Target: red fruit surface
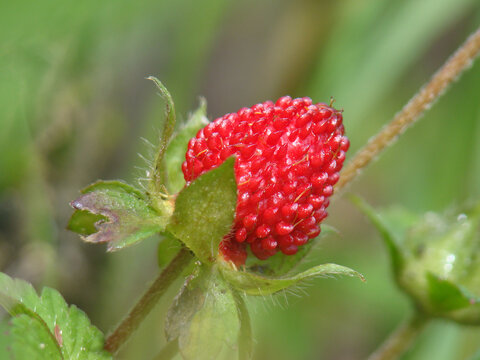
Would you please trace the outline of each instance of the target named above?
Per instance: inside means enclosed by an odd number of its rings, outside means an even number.
[[[185,161],[182,168],[187,185],[200,175],[218,166],[231,155],[236,155],[235,173],[238,189],[238,196],[234,227],[219,246],[224,258],[238,265],[243,264],[247,258],[247,245],[258,259],[266,259],[280,251],[287,255],[294,255],[299,248],[320,233],[320,223],[327,215],[326,209],[333,191],[333,186],[338,180],[349,142],[344,133],[342,113],[322,103],[312,104],[311,98],[300,98],[294,99],[284,96],[275,103],[269,101],[222,116],[199,131],[189,142]]]

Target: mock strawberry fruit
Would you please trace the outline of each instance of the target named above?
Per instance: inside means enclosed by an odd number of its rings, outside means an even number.
[[[269,101],[222,116],[202,129],[189,142],[185,161],[182,168],[187,185],[200,175],[218,166],[230,156],[235,155],[235,173],[238,189],[237,207],[233,229],[221,242],[220,251],[226,259],[240,265],[246,261],[248,244],[253,254],[260,259],[266,259],[280,250],[287,255],[295,254],[298,248],[319,235],[321,221],[326,217],[329,198],[333,193],[333,187],[339,178],[339,174],[350,142],[344,135],[341,112],[322,103],[312,104],[311,98],[300,98],[294,99],[284,96],[275,103]]]

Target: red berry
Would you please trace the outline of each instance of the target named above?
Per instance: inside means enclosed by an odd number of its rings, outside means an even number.
[[[326,217],[329,198],[333,193],[333,186],[337,181],[350,141],[344,136],[343,117],[340,111],[321,103],[314,106],[309,98],[293,99],[285,95],[274,103],[270,101],[241,109],[236,113],[227,114],[217,119],[198,132],[196,137],[190,140],[182,169],[187,185],[200,175],[218,166],[231,155],[236,155],[235,172],[238,188],[238,198],[234,227],[231,233],[225,237],[220,246],[220,251],[226,259],[239,265],[244,263],[247,255],[246,249],[249,245],[254,255],[260,259],[266,259],[280,250],[287,255],[295,254],[298,248],[320,233],[319,223]]]

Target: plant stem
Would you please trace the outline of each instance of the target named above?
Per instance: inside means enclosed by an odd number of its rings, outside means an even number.
[[[450,84],[465,70],[471,65],[480,52],[480,28],[478,28],[465,42],[446,62],[433,76],[429,82],[413,97],[393,119],[390,123],[385,126],[378,134],[369,140],[365,147],[358,151],[354,157],[347,165],[342,172],[339,181],[336,186],[337,192],[348,184],[358,176],[361,169],[365,167],[378,156],[378,154],[390,145],[411,125],[443,94],[449,84]]]
[[[128,339],[135,331],[143,320],[149,313],[167,289],[182,272],[189,263],[193,257],[192,253],[186,248],[182,248],[176,256],[160,274],[150,287],[121,323],[106,340],[104,348],[114,355],[118,350]]]
[[[380,348],[375,351],[367,360],[393,360],[399,358],[409,347],[412,342],[421,332],[430,319],[423,315],[416,313],[412,318],[395,330],[383,344]]]

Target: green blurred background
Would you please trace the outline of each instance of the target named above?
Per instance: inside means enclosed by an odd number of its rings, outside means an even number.
[[[78,195],[78,190],[96,179],[125,179],[132,183],[144,175],[146,165],[137,154],[151,158],[151,149],[141,138],[155,144],[163,119],[163,105],[147,75],[155,75],[165,83],[176,101],[178,117],[184,120],[197,105],[199,95],[207,97],[209,118],[284,95],[309,96],[316,102],[327,102],[334,95],[337,107],[344,108],[345,126],[352,145],[349,157],[386,123],[480,23],[480,3],[476,0],[301,0],[293,1],[241,0],[189,0],[99,1],[21,0],[0,2],[0,269],[12,276],[24,278],[39,287],[46,285],[59,289],[69,302],[79,305],[102,330],[112,329],[158,271],[154,254],[159,239],[151,239],[118,253],[106,254],[103,247],[83,244],[79,237],[64,230],[71,211],[67,203]],[[311,262],[335,262],[352,267],[366,275],[366,284],[352,279],[318,279],[294,294],[250,301],[256,345],[255,359],[364,359],[410,311],[409,301],[392,284],[385,249],[373,228],[346,199],[338,197],[332,202],[328,223],[339,229],[342,235],[324,240]],[[415,212],[438,211],[480,195],[480,64],[476,63],[397,145],[386,151],[349,190],[361,195],[376,207],[402,205]],[[480,345],[480,330],[437,321],[427,329],[405,359],[467,359]],[[179,282],[121,353],[120,359],[149,359],[164,345],[163,318]]]

